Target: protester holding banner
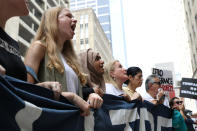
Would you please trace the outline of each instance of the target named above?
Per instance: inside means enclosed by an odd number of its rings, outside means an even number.
[[[27,1],[23,0],[14,1],[10,0],[3,1],[1,0],[0,7],[0,32],[0,74],[4,74],[21,80],[26,81],[27,81],[27,72],[24,64],[22,60],[21,61],[21,56],[19,51],[19,47],[18,43],[7,34],[4,30],[5,25],[8,19],[14,16],[21,16],[28,15],[29,11],[27,7]],[[37,85],[52,89],[54,92],[55,96],[59,97],[58,96],[61,86],[58,82],[45,82],[41,83],[38,83]]]
[[[2,66],[1,71],[5,72],[6,75],[25,81],[27,81],[27,72],[24,64],[21,58],[19,50],[19,46],[17,42],[8,35],[4,30],[5,25],[7,20],[12,17],[15,16],[21,16],[28,15],[29,11],[27,7],[27,1],[23,0],[1,0],[0,3],[0,52],[0,65]],[[78,106],[84,111],[81,115],[88,115],[89,113],[89,105],[84,105],[85,102],[79,97],[73,93],[69,93],[67,97],[67,99],[69,99]],[[52,89],[54,92],[55,99],[59,96],[59,92],[61,88],[61,84],[58,83],[60,82],[44,82],[40,83],[37,83],[37,85]],[[5,70],[2,69],[5,68]]]
[[[83,90],[83,94],[85,98],[86,97],[91,93],[96,93],[100,95],[102,97],[105,91],[105,84],[103,76],[104,72],[104,67],[103,69],[104,62],[101,58],[100,54],[99,53],[92,50],[93,49],[89,49],[82,52],[79,55],[79,56],[81,63],[82,71],[88,75],[87,81],[87,85],[86,89],[84,86]]]
[[[136,88],[140,87],[141,86],[143,81],[142,70],[138,67],[131,67],[127,69],[128,80],[124,82],[126,83],[125,84],[129,85],[127,87],[123,87],[124,92],[130,96],[131,100],[138,99],[142,99],[140,94],[136,92]]]
[[[26,55],[25,60],[25,64],[33,69],[38,76],[40,81],[57,81],[61,83],[62,87],[62,91],[67,92],[72,92],[77,94],[82,97],[82,88],[86,83],[86,76],[81,72],[77,57],[73,48],[73,44],[71,39],[73,38],[77,20],[73,18],[72,14],[68,9],[61,7],[54,7],[49,9],[43,14],[40,25],[37,32],[35,37]],[[102,98],[95,93],[90,93],[88,100],[91,107],[95,108],[99,108],[102,104]],[[28,73],[28,81],[33,83],[34,81],[33,77]]]
[[[27,80],[27,76],[25,67],[21,59],[20,53],[19,50],[19,46],[17,42],[13,39],[4,31],[5,25],[8,19],[15,16],[21,16],[28,15],[29,12],[27,7],[27,3],[23,0],[14,1],[12,0],[1,0],[0,3],[0,64],[2,67],[0,70],[4,72],[4,74],[20,79],[25,81]]]
[[[27,81],[27,74],[25,66],[21,58],[19,50],[19,46],[17,42],[8,35],[4,30],[5,25],[7,20],[12,17],[15,16],[21,16],[28,15],[29,12],[27,7],[27,3],[25,0],[21,0],[15,1],[8,0],[6,1],[0,1],[1,10],[0,11],[0,19],[1,23],[0,28],[0,74],[6,75],[22,80]],[[55,97],[58,97],[60,91],[61,85],[57,82],[41,82],[43,83],[38,83],[37,85],[52,89],[54,91]]]
[[[119,96],[124,96],[125,100],[129,101],[131,100],[128,94],[124,93],[124,90],[123,92],[122,87],[124,83],[128,78],[127,73],[126,75],[126,71],[122,66],[118,60],[115,60],[109,63],[105,66],[105,70],[104,77],[106,85],[106,94],[109,94]]]
[[[154,104],[163,104],[165,97],[164,92],[162,91],[159,92],[160,87],[161,89],[160,84],[161,86],[160,81],[160,80],[158,76],[156,75],[151,75],[149,76],[148,76],[145,82],[145,86],[146,92],[145,94],[141,94],[143,99],[153,103]]]

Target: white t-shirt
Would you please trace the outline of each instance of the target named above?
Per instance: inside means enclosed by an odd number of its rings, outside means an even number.
[[[78,94],[79,94],[79,89],[81,85],[79,80],[78,77],[74,71],[66,62],[66,61],[62,55],[61,53],[60,57],[61,55],[61,59],[63,63],[65,69],[66,75],[66,81],[68,92],[72,92]]]
[[[121,90],[117,88],[113,85],[109,83],[105,83],[106,89],[106,94],[111,94],[112,95],[119,96],[125,93]]]
[[[154,98],[148,93],[146,92],[142,94],[141,95],[144,100],[146,100],[150,102],[154,100]],[[163,105],[167,106],[168,108],[169,106],[169,102],[167,97],[165,97]]]
[[[150,102],[155,99],[148,93],[146,92],[142,94],[140,94],[144,100],[146,100]]]

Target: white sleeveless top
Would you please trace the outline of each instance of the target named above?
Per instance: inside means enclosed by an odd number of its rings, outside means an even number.
[[[68,92],[72,92],[78,94],[79,94],[79,89],[81,85],[79,80],[78,77],[74,71],[67,63],[62,54],[60,54],[61,58],[62,61],[65,69],[66,77],[66,81]]]

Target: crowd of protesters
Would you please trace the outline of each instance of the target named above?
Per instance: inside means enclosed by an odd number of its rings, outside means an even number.
[[[79,107],[82,111],[81,116],[87,116],[90,112],[90,108],[94,108],[96,109],[101,107],[103,102],[102,96],[105,94],[109,94],[117,96],[122,96],[127,102],[137,99],[141,101],[148,101],[156,105],[163,104],[172,109],[172,124],[175,130],[192,131],[193,129],[192,124],[197,124],[197,122],[193,121],[190,116],[186,114],[183,103],[179,98],[175,97],[170,100],[169,104],[165,102],[166,97],[160,86],[161,85],[159,77],[155,75],[148,76],[145,82],[146,94],[140,94],[135,90],[143,84],[143,77],[142,70],[138,67],[131,67],[126,70],[117,59],[105,65],[99,53],[91,49],[86,50],[77,55],[73,47],[72,38],[73,38],[77,20],[73,18],[72,13],[67,8],[61,7],[53,7],[44,12],[38,29],[36,35],[27,52],[23,64],[19,51],[19,44],[4,31],[5,25],[8,19],[15,16],[26,16],[29,12],[27,5],[29,4],[24,0],[0,0],[0,74],[14,77],[18,79],[32,83],[49,89],[54,92],[54,99],[58,100],[60,95],[64,96],[72,103]]]

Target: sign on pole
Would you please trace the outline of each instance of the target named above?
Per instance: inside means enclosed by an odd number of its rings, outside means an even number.
[[[173,80],[172,71],[159,69],[155,68],[152,68],[152,74],[158,75],[160,79],[161,85],[161,89],[162,87],[164,91],[173,91]]]
[[[173,98],[175,95],[175,93],[173,89],[173,78],[172,71],[168,70],[164,70],[155,68],[152,68],[152,74],[158,75],[160,79],[161,84],[161,88],[163,89],[165,94],[168,99]],[[167,103],[169,102],[168,100]]]
[[[195,99],[197,99],[197,79],[187,78],[182,78],[180,91],[180,95],[181,97],[185,97]]]

